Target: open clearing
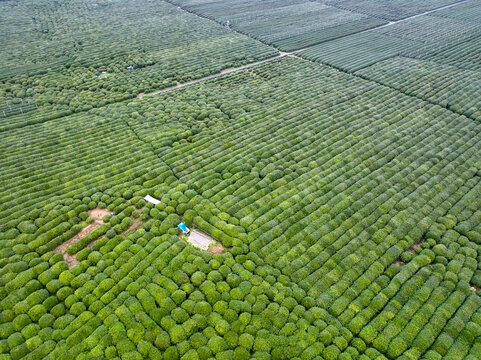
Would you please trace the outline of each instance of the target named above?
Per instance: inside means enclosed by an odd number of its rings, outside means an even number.
[[[0,78],[0,307],[0,359],[267,359],[393,360],[398,359],[481,359],[481,47],[481,2],[477,0],[159,0],[113,1],[94,3],[19,0],[0,3],[2,36]]]
[[[65,260],[68,264],[70,268],[74,266],[79,264],[75,254],[70,256],[67,252],[68,247],[73,244],[79,241],[88,235],[104,223],[102,217],[111,213],[109,210],[96,208],[88,211],[88,215],[94,219],[94,222],[88,225],[83,229],[76,235],[56,248],[54,251],[56,253],[62,254]],[[89,246],[93,245],[92,242]]]
[[[200,249],[205,251],[209,250],[209,246],[215,242],[215,240],[197,230],[192,230],[187,239],[187,241],[196,247],[200,248]]]

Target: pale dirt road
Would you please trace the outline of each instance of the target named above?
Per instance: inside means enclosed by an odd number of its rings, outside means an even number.
[[[138,94],[138,98],[154,96],[177,90],[181,89],[188,86],[214,79],[236,72],[242,71],[258,65],[279,59],[283,57],[297,54],[308,48],[308,47],[289,52],[283,52],[278,49],[279,55],[260,61],[248,64],[232,69],[224,70],[219,73],[195,80],[154,92],[146,94],[142,93]],[[394,25],[398,23],[402,22],[425,15],[438,11],[453,7],[467,2],[471,0],[462,0],[455,3],[444,6],[421,13],[385,24],[368,29],[360,31],[356,33],[347,35],[347,36],[372,31]],[[204,18],[205,17],[183,8],[177,4],[170,2],[178,7],[178,8]],[[210,18],[206,18],[212,21],[218,22]],[[235,29],[232,30],[237,32]]]

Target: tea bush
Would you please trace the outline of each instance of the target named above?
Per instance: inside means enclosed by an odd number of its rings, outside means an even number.
[[[405,358],[476,357],[481,323],[479,292],[479,246],[481,194],[479,149],[481,142],[479,123],[446,108],[365,79],[293,57],[284,58],[153,98],[120,102],[31,125],[17,126],[2,133],[1,187],[0,222],[0,353],[13,358],[225,358]],[[179,238],[178,224],[183,221],[210,234],[224,247],[224,253],[214,254],[188,246]],[[89,225],[89,210],[99,207],[114,213],[109,222],[69,247],[65,260],[60,246]],[[162,202],[155,206],[142,200],[145,195],[155,196]],[[133,224],[140,226],[129,233],[124,232]],[[90,4],[77,4],[94,12]],[[99,8],[119,5],[98,3]]]
[[[271,44],[285,51],[290,51],[334,38],[340,37],[387,22],[379,18],[343,9],[337,5],[332,7],[320,2],[296,1],[273,1],[268,4],[263,4],[252,0],[241,3],[231,3],[227,1],[208,1],[200,3],[189,0],[177,0],[173,2],[192,12],[214,19],[218,22],[266,43]]]

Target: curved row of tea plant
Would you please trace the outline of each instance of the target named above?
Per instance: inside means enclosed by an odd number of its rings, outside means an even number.
[[[477,119],[481,119],[481,72],[460,69],[456,67],[427,61],[402,57],[398,57],[379,62],[355,73],[363,77],[399,90],[406,94],[410,94],[450,109],[458,113]]]
[[[7,185],[1,190],[0,350],[2,358],[129,359],[250,359],[316,358],[383,359],[400,356],[438,359],[443,356],[477,359],[481,325],[479,291],[481,275],[481,193],[480,124],[399,91],[297,58],[286,58],[160,96],[118,103],[36,125],[5,131],[1,141],[0,180]],[[69,249],[80,263],[71,268],[53,250],[89,224],[88,209],[109,208],[109,230],[93,246],[83,241]],[[226,253],[213,255],[186,245],[177,235],[180,220],[207,231],[229,248]],[[143,225],[125,235],[131,216],[140,218]],[[155,206],[142,200],[147,193],[162,201]]]
[[[462,57],[463,52],[454,50],[464,43],[471,44],[467,49],[477,49],[476,45],[481,34],[481,28],[479,24],[466,17],[463,8],[454,7],[418,17],[369,31],[347,36],[310,47],[300,52],[299,55],[313,61],[318,61],[335,67],[348,72],[353,72],[376,63],[399,55],[422,58],[435,57],[443,62],[443,55],[439,56],[436,54],[445,52],[449,54],[451,48],[456,56]],[[473,61],[472,54],[464,52],[467,62]],[[447,11],[460,16],[442,16]],[[477,3],[473,2],[472,7],[476,9],[481,8]]]
[[[374,86],[361,80],[291,59],[284,59],[278,62],[252,69],[250,76],[253,86],[244,83],[244,75],[239,74],[229,78],[239,78],[232,92],[242,107],[235,113],[225,100],[230,94],[219,80],[219,96],[211,83],[204,85],[209,93],[199,94],[199,90],[168,96],[157,102],[137,103],[136,117],[128,122],[140,133],[149,133],[151,141],[156,144],[155,119],[161,119],[161,129],[172,120],[177,127],[188,127],[202,112],[202,105],[206,104],[202,120],[211,127],[199,133],[191,133],[184,139],[159,144],[162,156],[178,177],[215,205],[217,214],[211,209],[199,213],[213,225],[222,228],[222,221],[237,223],[246,229],[249,248],[297,284],[323,308],[340,322],[337,326],[389,356],[404,354],[434,358],[444,354],[417,329],[408,330],[401,340],[392,338],[375,340],[378,333],[363,329],[396,294],[402,294],[401,285],[408,280],[423,292],[432,291],[432,280],[424,275],[437,255],[452,256],[440,252],[434,227],[461,223],[473,214],[473,230],[464,231],[477,264],[467,263],[464,277],[450,279],[449,292],[455,287],[467,297],[471,292],[470,285],[479,286],[479,268],[480,217],[474,212],[479,204],[480,162],[476,149],[480,147],[479,125],[436,106],[403,95],[384,87]],[[462,348],[475,359],[478,350],[460,340],[451,344],[450,355]],[[326,341],[326,357],[342,351],[344,346]],[[176,109],[193,105],[200,108],[192,111],[192,116],[176,117]],[[344,82],[344,99],[330,92],[330,86]],[[409,249],[424,235],[428,238],[415,253]],[[458,310],[462,303],[448,303],[444,305]],[[452,211],[453,204],[467,207],[462,211]],[[469,326],[480,327],[479,318],[475,317]],[[437,326],[434,334],[442,337],[443,327]],[[418,271],[424,276],[422,286],[416,276]],[[446,271],[437,266],[435,270],[444,276]],[[403,312],[413,311],[407,302]],[[295,80],[298,73],[305,73],[304,78]],[[479,295],[469,298],[477,304]],[[179,102],[186,98],[186,106]],[[393,263],[400,258],[401,265]]]
[[[4,22],[1,26],[4,34],[16,34],[12,37],[4,35],[0,40],[0,55],[5,59],[0,76],[0,96],[10,102],[28,101],[38,106],[38,111],[10,118],[11,114],[0,112],[0,129],[6,129],[87,110],[135,97],[138,93],[156,90],[217,73],[226,68],[234,67],[277,55],[275,50],[243,35],[232,32],[217,24],[180,10],[168,3],[144,1],[137,4],[134,11],[126,1],[93,3],[89,2],[68,2],[59,6],[54,1],[48,1],[39,6],[37,2],[23,0],[16,6],[9,2],[1,2],[2,17],[27,17],[24,31],[17,23]],[[128,66],[133,66],[133,70],[127,71]],[[19,48],[18,43],[26,44]]]
[[[388,36],[371,31],[345,37],[310,47],[300,52],[299,56],[312,61],[317,61],[329,65],[347,72],[353,72],[381,61],[402,54],[404,51],[418,48],[420,43],[406,39],[402,39]]]
[[[362,14],[333,7],[314,1],[297,0],[291,1],[282,1],[278,0],[266,2],[252,0],[239,2],[225,1],[217,1],[201,2],[186,0],[176,0],[171,2],[181,6],[187,10],[216,21],[251,37],[272,45],[284,51],[291,51],[318,43],[350,34],[386,23],[386,21],[378,19]]]
[[[415,52],[412,56],[425,60],[434,61],[443,64],[448,64],[458,68],[477,71],[481,71],[481,67],[478,59],[479,59],[481,52],[481,35],[463,41],[453,46],[449,46],[444,49],[432,49],[430,46],[423,51]]]
[[[441,0],[427,1],[423,2],[419,1],[415,2],[407,0],[399,0],[395,2],[374,1],[364,0],[318,0],[318,1],[343,9],[360,13],[387,20],[398,20],[448,5],[449,5],[457,2],[454,0]]]

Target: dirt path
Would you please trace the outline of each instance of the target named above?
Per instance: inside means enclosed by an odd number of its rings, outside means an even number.
[[[110,211],[106,209],[97,209],[99,208],[88,211],[88,215],[93,218],[94,218],[94,222],[90,224],[69,240],[57,247],[54,251],[54,253],[58,253],[63,255],[64,260],[68,263],[69,269],[79,264],[75,254],[70,256],[67,252],[68,247],[73,244],[77,242],[89,234],[100,226],[104,223],[102,219],[104,215],[110,214]]]
[[[222,244],[220,243],[218,243],[214,246],[209,248],[208,251],[213,254],[220,254],[225,252],[225,250]]]
[[[417,255],[417,250],[422,244],[425,240],[424,236],[423,236],[411,246],[409,250],[414,256]]]
[[[168,88],[155,92],[147,94],[143,94],[142,96],[138,95],[139,99],[145,96],[154,96],[173,91],[192,85],[227,75],[236,72],[248,69],[249,68],[255,66],[281,58],[296,53],[295,51],[290,53],[282,53],[279,55],[264,60],[249,64],[236,68],[224,70],[217,74],[195,80]]]
[[[138,98],[141,98],[145,96],[153,96],[181,89],[185,87],[227,75],[236,72],[245,70],[258,65],[276,60],[286,56],[295,55],[317,44],[313,44],[304,48],[289,52],[284,52],[270,45],[265,44],[279,51],[279,55],[260,61],[242,66],[237,68],[229,69],[223,69],[220,73],[177,85],[169,88],[147,94],[143,93],[138,94]],[[345,35],[341,37],[372,31],[383,28],[418,17],[438,11],[457,6],[471,0],[461,0],[461,1],[434,9],[398,20],[389,22],[389,23],[381,25],[354,33]],[[198,16],[215,22],[220,24],[218,21],[201,15],[186,9],[172,1],[167,1],[178,8]],[[232,31],[248,36],[234,29]],[[326,42],[331,40],[326,40]]]
[[[126,235],[131,232],[135,231],[136,229],[142,225],[142,223],[141,221],[137,221],[133,223],[127,230],[122,233],[125,235]]]
[[[373,30],[386,27],[415,18],[435,12],[453,7],[469,1],[471,0],[462,0],[455,3],[447,5],[437,8],[426,11],[425,12],[414,15],[398,20],[389,22],[388,24],[382,25],[372,29],[367,30],[365,31]]]

